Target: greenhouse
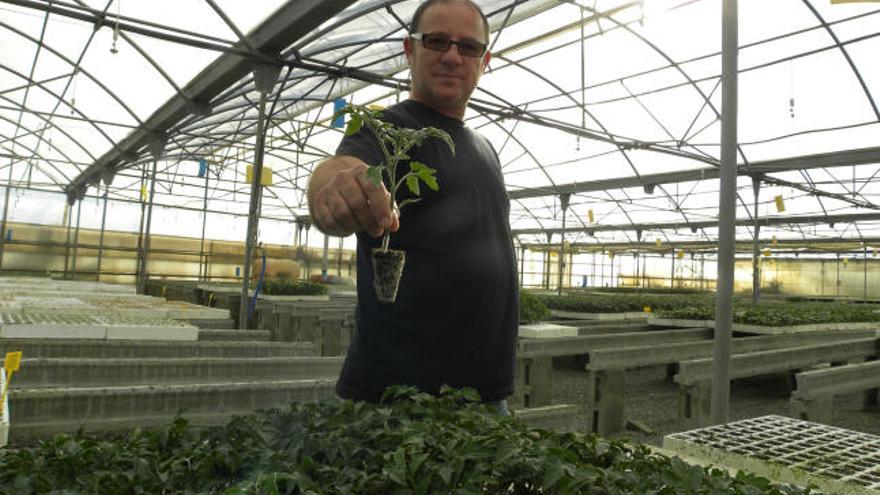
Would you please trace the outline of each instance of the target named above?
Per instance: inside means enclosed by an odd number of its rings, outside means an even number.
[[[880,2],[872,0],[441,0],[420,8],[421,0],[180,0],[172,4],[115,0],[0,0],[0,357],[4,356],[0,426],[0,493],[456,493],[880,493],[880,191]],[[382,243],[408,249],[402,279],[385,301],[369,250]],[[456,101],[464,115],[442,111],[425,80],[447,89],[468,81],[437,72],[452,61],[476,73],[473,92]],[[378,195],[361,202],[338,186],[344,222],[326,192],[349,176],[368,195],[390,192],[389,222],[371,234]],[[413,108],[428,109],[437,126],[395,135]],[[352,159],[365,169],[346,168],[325,183],[321,174]],[[363,135],[387,162],[367,163]],[[460,171],[475,156],[497,168]],[[455,31],[417,31],[417,18]],[[425,335],[400,337],[417,320]]]

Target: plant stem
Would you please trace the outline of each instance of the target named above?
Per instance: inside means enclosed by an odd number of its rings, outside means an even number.
[[[390,229],[388,229],[384,231],[382,243],[381,247],[383,251],[383,252],[387,252],[389,248],[390,238],[390,233],[391,235]]]

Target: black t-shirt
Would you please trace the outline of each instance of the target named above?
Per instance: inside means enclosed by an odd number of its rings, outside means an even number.
[[[357,253],[358,285],[357,331],[347,354],[336,391],[342,397],[377,402],[386,386],[397,384],[413,385],[433,394],[443,385],[475,388],[486,402],[502,399],[512,394],[518,321],[518,292],[515,257],[509,226],[509,203],[497,154],[487,140],[458,121],[410,99],[385,110],[382,118],[398,126],[412,128],[435,127],[449,132],[456,146],[454,157],[446,143],[433,137],[409,152],[411,157],[437,170],[438,192],[421,185],[421,201],[403,207],[399,230],[391,235],[390,248],[406,250],[406,261],[395,304],[378,304],[374,293],[371,249],[380,246],[382,240],[359,232]],[[373,166],[384,159],[372,133],[364,127],[358,134],[342,139],[336,155],[352,155]],[[410,168],[408,162],[398,163],[398,177]],[[398,203],[410,193],[404,185],[398,193]]]

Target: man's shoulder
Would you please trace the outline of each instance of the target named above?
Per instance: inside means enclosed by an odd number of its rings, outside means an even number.
[[[382,110],[381,114],[383,120],[399,127],[415,127],[420,124],[421,119],[419,114],[414,106],[410,104],[410,100],[404,100],[388,107]]]

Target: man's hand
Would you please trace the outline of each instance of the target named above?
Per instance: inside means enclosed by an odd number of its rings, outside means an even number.
[[[330,235],[343,236],[362,231],[374,237],[380,237],[387,228],[394,232],[400,227],[398,213],[390,208],[390,194],[382,183],[376,187],[367,177],[368,166],[362,161],[350,156],[337,156],[324,161],[313,171],[308,188],[309,207],[314,224],[323,232]]]

